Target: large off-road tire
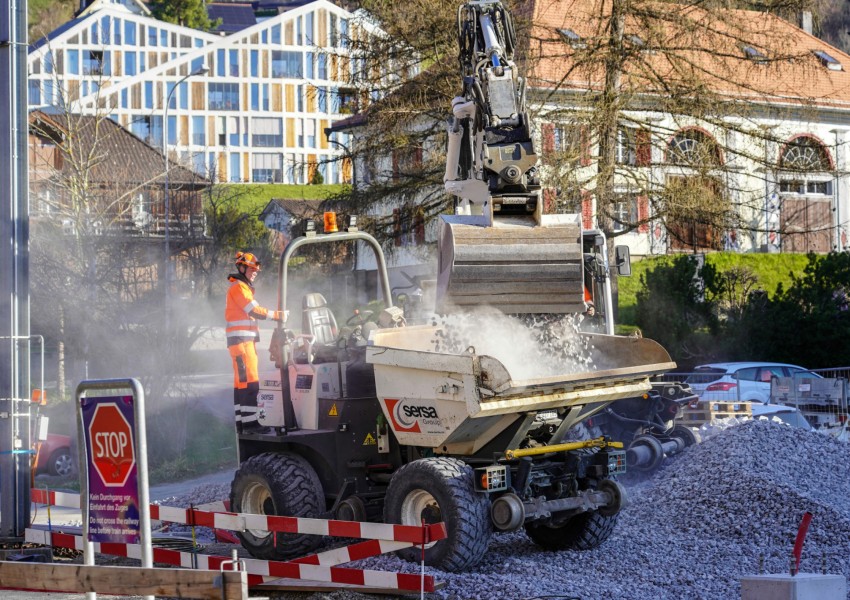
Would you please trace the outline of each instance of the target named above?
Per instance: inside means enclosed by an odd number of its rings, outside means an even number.
[[[298,455],[286,453],[264,453],[252,457],[245,461],[237,471],[231,486],[231,508],[232,512],[303,517],[318,517],[325,512],[324,494],[316,472],[306,460]],[[314,535],[273,533],[260,530],[248,530],[237,534],[242,544],[253,557],[266,560],[287,560],[309,554],[321,545],[322,539]]]
[[[530,539],[540,546],[548,550],[558,551],[565,550],[589,550],[597,547],[607,540],[613,531],[619,515],[605,516],[595,511],[577,514],[562,525],[558,526],[530,523],[525,525],[526,532]]]
[[[414,461],[403,466],[393,475],[386,493],[384,512],[384,522],[411,525],[420,525],[423,519],[428,523],[445,522],[448,537],[426,546],[425,553],[426,564],[448,571],[460,571],[478,563],[486,552],[492,533],[492,526],[489,515],[490,502],[486,494],[474,492],[473,470],[460,460],[444,457],[433,457]],[[418,563],[421,559],[422,547],[412,547],[398,551],[398,555],[407,560]]]

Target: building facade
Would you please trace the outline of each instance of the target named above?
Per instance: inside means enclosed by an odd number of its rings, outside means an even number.
[[[713,14],[699,7],[671,4],[649,11],[645,21],[636,15],[624,17],[622,46],[627,56],[618,75],[620,96],[613,174],[613,205],[601,206],[598,193],[602,152],[593,101],[606,82],[603,62],[587,59],[597,44],[609,43],[603,28],[610,20],[610,9],[595,0],[561,0],[535,4],[531,38],[539,41],[530,67],[541,151],[549,185],[543,196],[571,212],[582,212],[585,227],[594,227],[604,219],[619,240],[640,255],[721,250],[748,252],[824,252],[847,249],[850,220],[850,179],[847,154],[850,129],[850,56],[822,41],[803,28],[773,15],[738,9]]]
[[[593,0],[556,0],[527,3],[531,29],[518,64],[528,78],[528,104],[543,175],[545,212],[581,213],[585,229],[603,226],[636,255],[723,250],[745,252],[826,252],[847,249],[850,223],[850,177],[847,151],[850,131],[850,57],[799,26],[772,15],[742,10],[713,13],[688,5],[646,3],[646,22],[635,15],[624,20],[622,72],[620,76],[612,183],[613,202],[607,205],[598,199],[603,151],[599,133],[600,97],[605,84],[604,60],[610,29],[605,25],[610,4]],[[354,176],[361,187],[392,180],[397,156],[357,153]],[[396,238],[404,248],[397,260],[410,266],[420,260],[415,235]],[[371,134],[359,118],[336,123],[356,138],[355,147]],[[436,136],[421,143],[425,161],[444,155],[444,141]],[[419,195],[420,203],[441,184],[432,179]],[[383,208],[383,215],[406,207],[401,203]],[[437,239],[433,228],[425,229],[428,244]],[[378,110],[368,118],[381,119]]]
[[[239,183],[341,183],[350,181],[350,172],[339,158],[348,139],[343,132],[328,138],[324,130],[337,120],[355,112],[370,99],[357,85],[358,69],[364,68],[350,50],[350,42],[364,31],[354,15],[325,0],[317,0],[264,20],[225,37],[159,21],[118,4],[91,5],[78,17],[31,46],[29,54],[29,100],[31,108],[55,107],[92,114],[106,114],[153,146],[166,148],[172,160],[216,181]]]

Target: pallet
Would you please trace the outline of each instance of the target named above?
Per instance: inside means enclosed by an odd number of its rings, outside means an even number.
[[[750,402],[720,401],[699,401],[685,406],[682,412],[681,420],[682,424],[691,427],[699,426],[717,419],[723,419],[732,417],[741,418],[752,417],[752,411]]]

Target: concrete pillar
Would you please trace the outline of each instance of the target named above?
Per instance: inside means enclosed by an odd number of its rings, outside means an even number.
[[[735,124],[729,123],[725,133],[726,141],[726,151],[724,155],[725,163],[726,187],[730,202],[735,213],[739,219],[743,217],[741,213],[744,204],[741,197],[742,193],[741,176],[743,158],[737,154],[741,143],[741,134],[733,128]],[[724,250],[733,251],[741,251],[741,243],[740,232],[736,226],[725,233]]]
[[[846,600],[847,594],[847,585],[845,577],[838,575],[799,573],[793,576],[789,574],[773,574],[746,576],[741,579],[741,600]]]
[[[765,183],[764,198],[764,210],[762,216],[759,220],[759,224],[762,229],[762,234],[756,239],[760,249],[765,252],[779,252],[781,245],[781,240],[778,230],[780,223],[780,212],[777,175],[779,144],[770,137],[764,141],[764,179]],[[764,127],[767,136],[774,136],[774,127]]]
[[[843,129],[836,129],[832,130],[834,137],[834,143],[835,175],[833,187],[833,220],[835,227],[835,234],[833,242],[834,249],[841,251],[848,247],[848,222],[850,222],[850,175],[848,175],[848,131]]]
[[[665,162],[666,146],[670,133],[661,127],[662,120],[656,117],[647,120],[651,131],[651,165],[647,192],[651,199],[665,185],[664,166]],[[649,253],[655,255],[667,254],[667,240],[666,229],[661,219],[653,219],[649,224]]]

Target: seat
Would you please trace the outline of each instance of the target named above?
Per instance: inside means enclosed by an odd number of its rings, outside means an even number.
[[[312,346],[313,358],[312,362],[326,362],[338,360],[336,343],[338,338],[338,327],[334,316],[328,307],[325,299],[321,293],[309,293],[304,296],[302,302],[302,333],[313,336]]]
[[[302,318],[302,333],[312,335],[315,345],[333,344],[337,341],[338,331],[337,324],[334,316],[328,307],[324,296],[319,293],[310,293],[303,296],[302,307],[303,311]]]

